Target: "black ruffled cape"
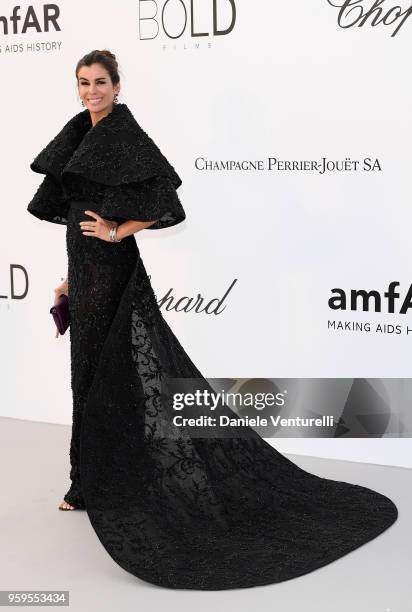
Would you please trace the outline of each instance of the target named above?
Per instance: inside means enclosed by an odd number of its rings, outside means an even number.
[[[178,224],[185,219],[185,212],[175,190],[183,183],[176,171],[153,141],[137,122],[126,104],[121,103],[113,106],[113,110],[93,127],[88,108],[72,117],[55,137],[35,158],[30,166],[33,171],[46,175],[26,210],[40,219],[67,225],[68,202],[73,198],[95,199],[99,206],[101,216],[112,219],[125,220],[157,221],[147,229],[160,229]]]

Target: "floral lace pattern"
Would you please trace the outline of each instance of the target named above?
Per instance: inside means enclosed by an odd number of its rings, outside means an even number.
[[[212,590],[250,587],[284,581],[312,571],[343,556],[380,534],[397,519],[397,507],[388,497],[369,488],[311,475],[283,456],[248,427],[248,437],[201,438],[172,426],[170,410],[162,398],[172,377],[202,378],[160,311],[134,235],[114,244],[83,235],[78,224],[87,208],[111,215],[141,210],[166,224],[180,218],[172,173],[148,177],[158,156],[135,169],[142,180],[127,167],[115,165],[115,173],[107,165],[106,138],[124,135],[115,111],[102,120],[102,128],[93,134],[95,147],[100,134],[100,156],[87,158],[87,151],[71,130],[39,158],[37,168],[48,171],[40,191],[33,200],[29,212],[53,222],[66,223],[69,290],[73,424],[70,454],[72,484],[64,499],[86,510],[90,522],[108,554],[125,570],[146,581],[169,588]],[[73,173],[58,183],[70,149]],[[120,183],[109,185],[96,179],[118,176]],[[83,126],[87,127],[86,116],[81,114]],[[222,408],[223,413],[234,415],[228,408]]]

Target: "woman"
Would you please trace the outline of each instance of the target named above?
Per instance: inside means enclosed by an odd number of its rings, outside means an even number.
[[[105,49],[88,53],[76,66],[78,92],[85,109],[73,117],[33,161],[30,168],[46,175],[27,210],[38,218],[67,225],[68,280],[55,290],[57,294],[68,291],[70,307],[71,383],[73,394],[73,425],[70,452],[71,484],[60,509],[85,509],[102,544],[119,566],[145,580],[165,587],[208,590],[248,587],[283,581],[309,572],[350,552],[387,529],[397,519],[397,508],[390,498],[364,487],[318,477],[306,472],[271,447],[252,428],[242,428],[243,434],[219,437],[171,426],[172,411],[168,402],[173,379],[196,380],[208,386],[162,316],[133,235],[144,229],[160,229],[178,224],[186,217],[176,192],[182,180],[136,120],[126,105],[117,103],[120,81],[115,56]],[[235,415],[227,406],[219,406],[220,414]]]

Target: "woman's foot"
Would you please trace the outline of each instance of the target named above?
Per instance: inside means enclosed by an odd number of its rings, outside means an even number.
[[[80,482],[76,479],[74,482],[72,481],[70,488],[64,496],[62,501],[59,506],[59,510],[70,510],[85,509],[85,504],[83,496],[81,490]]]
[[[75,506],[74,506],[70,504],[64,500],[60,503],[59,508],[59,510],[74,510],[76,509]]]

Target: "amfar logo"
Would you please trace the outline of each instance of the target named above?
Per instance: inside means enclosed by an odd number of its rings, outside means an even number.
[[[42,8],[42,15],[39,9],[37,14],[35,10],[30,4],[21,17],[19,13],[21,6],[14,6],[10,16],[0,16],[0,21],[3,26],[3,35],[16,34],[23,34],[37,32],[49,32],[51,24],[56,32],[61,30],[58,24],[57,20],[60,15],[60,8],[55,4],[44,4]],[[9,32],[9,24],[11,27]]]
[[[178,39],[187,33],[191,38],[227,35],[233,30],[236,20],[236,6],[234,0],[214,0],[206,3],[202,0],[139,0],[139,36],[141,40],[152,40],[163,34],[171,39]],[[213,23],[213,32],[200,30],[199,22],[206,20]]]
[[[363,0],[347,0],[343,1],[327,0],[330,5],[339,8],[338,19],[338,25],[342,28],[350,28],[354,26],[362,27],[366,25],[376,26],[381,24],[385,26],[397,25],[391,36],[394,37],[412,14],[412,6],[405,10],[399,6],[392,6],[391,8],[386,0],[376,0],[370,7],[370,1],[366,2]]]
[[[334,310],[349,310],[356,311],[361,310],[365,312],[370,312],[370,301],[373,300],[372,310],[376,312],[382,312],[382,300],[386,298],[387,302],[386,309],[388,313],[395,313],[395,301],[400,298],[400,294],[395,291],[395,287],[400,286],[400,282],[394,281],[389,284],[388,291],[384,292],[382,297],[381,292],[374,290],[369,291],[363,290],[350,290],[350,297],[346,294],[345,290],[340,288],[335,288],[331,290],[335,295],[329,298],[328,303],[329,307]],[[412,307],[412,284],[407,293],[400,306],[399,311],[400,314],[406,314],[408,309]]]

